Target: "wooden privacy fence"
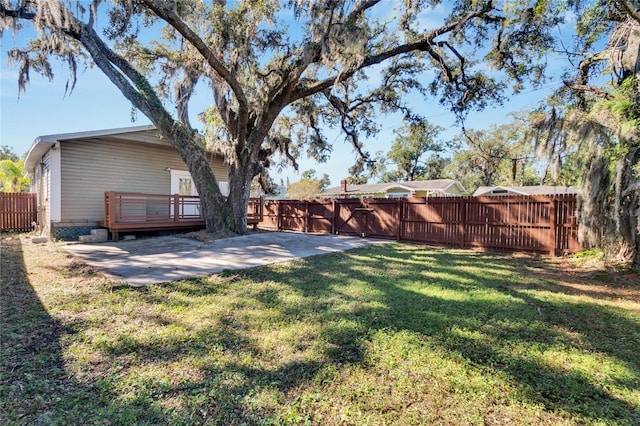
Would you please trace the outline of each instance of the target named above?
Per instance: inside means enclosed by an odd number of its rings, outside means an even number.
[[[553,255],[576,252],[582,249],[577,238],[578,225],[575,214],[577,203],[575,194],[551,197],[543,196],[493,197],[453,197],[385,199],[285,200],[266,200],[263,207],[263,216],[259,226],[268,229],[320,233],[331,233],[395,239],[399,241],[421,242],[470,248],[547,252]]]
[[[28,232],[34,230],[34,224],[38,221],[37,202],[37,194],[33,193],[8,193],[0,192],[0,231]]]

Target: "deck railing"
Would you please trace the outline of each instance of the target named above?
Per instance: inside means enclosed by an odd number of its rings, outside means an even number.
[[[104,196],[105,219],[104,224],[108,227],[123,224],[162,224],[171,225],[171,223],[182,224],[204,224],[204,218],[201,213],[199,196],[195,196],[156,194],[150,194],[123,192],[107,191]],[[248,223],[256,223],[261,220],[263,210],[261,198],[252,198],[249,203],[248,210]]]
[[[152,194],[131,193],[110,191],[105,193],[105,221],[107,225],[138,223],[179,222],[204,222],[199,205],[199,197],[195,196]]]

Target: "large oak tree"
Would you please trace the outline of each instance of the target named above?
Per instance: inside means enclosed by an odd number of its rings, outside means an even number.
[[[50,58],[61,59],[70,65],[72,89],[78,64],[85,60],[98,67],[137,109],[146,115],[183,158],[199,192],[208,230],[246,231],[246,211],[252,179],[275,161],[293,162],[304,152],[321,162],[332,151],[323,131],[331,126],[341,130],[365,164],[368,155],[361,141],[377,132],[377,119],[381,114],[400,111],[408,120],[420,118],[405,96],[410,92],[437,99],[462,117],[467,110],[482,108],[490,102],[500,101],[510,81],[517,92],[530,78],[539,83],[542,74],[541,57],[553,43],[552,33],[563,15],[546,1],[487,1],[469,0],[447,1],[314,0],[180,1],[146,0],[84,1],[62,0],[0,0],[0,29],[18,31],[30,24],[38,33],[27,46],[18,46],[10,52],[10,59],[19,64],[19,87],[24,90],[31,70],[52,77]],[[206,149],[217,149],[229,165],[230,196],[225,201],[204,155]],[[212,104],[202,115],[207,131],[197,131],[189,119],[189,105],[195,89],[208,91]]]

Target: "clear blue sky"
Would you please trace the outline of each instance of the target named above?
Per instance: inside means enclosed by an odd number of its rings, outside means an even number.
[[[16,65],[7,66],[7,51],[15,44],[11,33],[5,31],[0,52],[0,78],[1,82],[0,115],[0,145],[10,145],[19,156],[26,153],[36,137],[43,135],[104,129],[149,124],[149,120],[138,111],[136,121],[132,122],[131,105],[103,74],[97,69],[79,70],[76,89],[65,97],[65,87],[68,77],[68,70],[59,63],[54,70],[55,78],[52,83],[33,72],[27,91],[19,94],[17,82],[18,71]],[[343,142],[342,136],[335,133],[329,133],[329,139],[335,147],[328,163],[318,164],[307,158],[300,158],[300,174],[289,168],[279,174],[274,170],[271,174],[276,181],[289,178],[292,182],[298,180],[302,171],[313,168],[320,174],[329,173],[332,185],[338,185],[340,180],[348,176],[348,169],[353,163],[356,157],[349,145]],[[562,83],[558,80],[550,80],[545,85],[546,89],[533,91],[525,89],[523,93],[509,98],[503,106],[490,107],[483,112],[470,114],[467,124],[469,128],[481,129],[508,121],[508,112],[534,108],[550,91]],[[446,139],[453,137],[460,129],[454,128],[454,116],[439,105],[436,100],[426,101],[417,98],[413,105],[417,112],[427,117],[431,122],[447,129],[442,136]],[[381,117],[382,131],[374,138],[367,141],[366,148],[369,152],[387,151],[394,137],[393,130],[402,125],[398,117]],[[192,113],[198,113],[208,106],[207,90],[202,90],[195,102],[190,108]],[[560,69],[564,64],[558,58],[550,63],[551,69]],[[16,40],[20,45],[30,33],[21,33]]]

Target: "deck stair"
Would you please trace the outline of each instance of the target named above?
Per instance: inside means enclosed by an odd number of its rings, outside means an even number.
[[[79,242],[91,243],[100,242],[104,242],[108,241],[108,230],[103,228],[98,229],[92,229],[90,235],[82,235],[78,237]]]

